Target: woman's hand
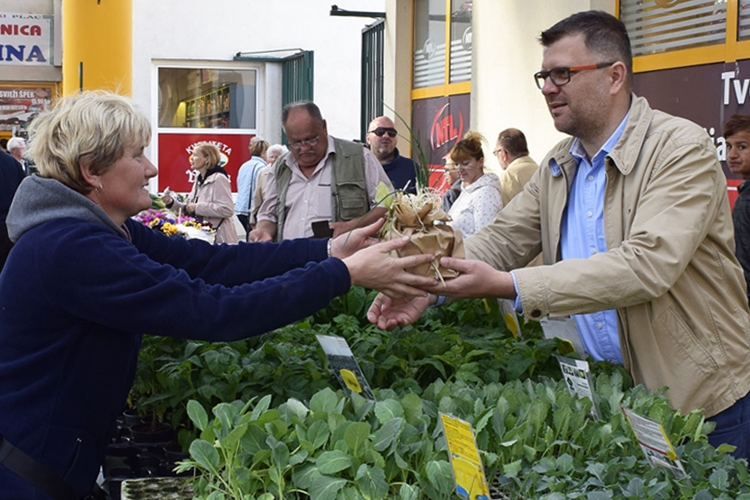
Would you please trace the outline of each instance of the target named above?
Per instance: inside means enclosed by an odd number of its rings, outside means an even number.
[[[376,296],[367,313],[368,320],[382,330],[392,330],[398,326],[403,326],[411,324],[417,321],[425,311],[430,303],[435,301],[436,297],[432,295],[426,295],[393,299],[381,293]]]
[[[425,288],[429,287],[435,282],[434,278],[421,276],[408,272],[407,270],[424,263],[434,260],[434,256],[429,254],[422,254],[404,257],[393,257],[388,253],[403,247],[409,242],[408,237],[375,244],[363,249],[342,260],[349,270],[352,284],[375,289],[392,297],[426,295]]]
[[[343,234],[334,238],[331,244],[331,256],[342,260],[352,255],[359,250],[376,244],[379,242],[377,235],[386,220],[381,218],[369,225]]]
[[[174,200],[169,194],[165,194],[160,197],[162,201],[165,205],[165,207],[169,208],[173,205],[174,201]]]

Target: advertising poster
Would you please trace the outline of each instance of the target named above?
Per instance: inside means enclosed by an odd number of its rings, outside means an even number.
[[[222,165],[227,171],[230,177],[233,192],[237,191],[236,179],[239,168],[245,162],[250,159],[249,146],[252,135],[233,135],[197,132],[188,134],[180,133],[160,133],[158,137],[158,191],[162,193],[167,186],[172,191],[179,193],[185,193],[190,192],[195,175],[190,166],[190,157],[196,144],[203,142],[214,143],[219,149],[222,160]]]
[[[33,119],[41,112],[49,110],[52,104],[53,87],[49,85],[0,85],[0,131],[12,131],[25,130]]]

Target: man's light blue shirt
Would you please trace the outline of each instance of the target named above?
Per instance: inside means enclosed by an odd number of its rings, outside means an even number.
[[[629,112],[615,131],[590,161],[580,141],[576,137],[571,146],[570,153],[579,165],[570,191],[568,201],[562,221],[560,246],[563,260],[579,258],[585,259],[594,254],[607,251],[605,238],[603,213],[606,179],[605,158],[623,135]],[[622,364],[622,358],[619,341],[617,312],[613,310],[605,310],[593,313],[571,316],[576,324],[586,351],[596,360],[607,360]],[[552,159],[549,166],[554,176],[560,173],[560,166]],[[517,310],[521,306],[519,294],[516,301]],[[518,288],[514,275],[513,277],[517,294]],[[579,285],[585,288],[586,282]]]

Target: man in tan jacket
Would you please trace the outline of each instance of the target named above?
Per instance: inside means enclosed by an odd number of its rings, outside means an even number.
[[[503,207],[507,206],[511,200],[521,191],[537,170],[538,166],[529,155],[526,137],[519,129],[509,128],[499,133],[494,153],[503,172],[499,174],[502,190],[502,197]]]
[[[441,265],[460,271],[461,276],[430,288],[431,295],[403,303],[379,295],[369,310],[367,319],[385,329],[416,320],[436,295],[453,298],[498,297],[515,300],[517,309],[534,319],[550,316],[572,316],[591,357],[624,364],[637,382],[654,391],[665,386],[672,406],[685,412],[699,408],[718,425],[708,438],[712,444],[731,443],[738,457],[750,457],[750,319],[742,271],[734,255],[733,233],[725,180],[711,138],[695,123],[651,109],[645,99],[632,95],[632,57],[629,38],[622,22],[605,12],[589,11],[575,14],[542,33],[543,56],[541,70],[534,75],[558,130],[572,136],[558,144],[540,164],[539,172],[495,221],[464,242],[468,260],[442,258]],[[545,266],[523,267],[541,250]]]

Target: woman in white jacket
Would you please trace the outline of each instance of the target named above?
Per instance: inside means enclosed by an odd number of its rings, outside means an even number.
[[[448,224],[462,232],[462,237],[467,237],[477,232],[492,221],[503,206],[500,181],[496,173],[484,173],[484,154],[482,148],[483,136],[477,132],[469,131],[456,145],[450,153],[450,158],[456,165],[461,181],[461,193],[451,207],[449,214],[453,220]]]

